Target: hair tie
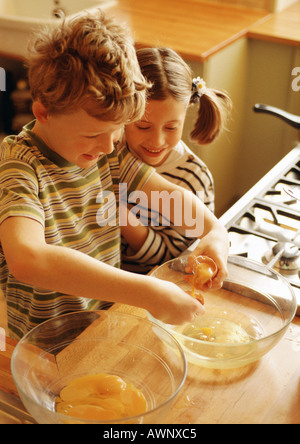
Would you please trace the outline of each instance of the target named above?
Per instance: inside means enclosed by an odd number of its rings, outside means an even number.
[[[207,91],[206,83],[202,78],[198,77],[196,78],[194,78],[192,84],[192,91],[191,102],[194,103],[198,103],[200,99]]]

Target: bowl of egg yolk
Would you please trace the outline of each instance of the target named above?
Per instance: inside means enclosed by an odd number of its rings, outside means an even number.
[[[187,372],[187,361],[182,348],[174,336],[162,327],[144,318],[115,311],[100,310],[98,311],[81,311],[59,316],[44,322],[34,328],[18,342],[12,357],[12,372],[21,400],[28,411],[39,424],[149,424],[160,423],[175,401],[185,381]]]
[[[148,314],[149,319],[171,332],[182,346],[189,363],[212,369],[228,369],[242,367],[258,360],[273,348],[285,333],[296,312],[297,302],[292,288],[284,277],[272,269],[257,262],[242,257],[231,255],[228,259],[228,277],[224,282],[221,289],[215,290],[210,289],[210,280],[217,274],[217,269],[210,258],[183,255],[161,265],[153,270],[151,276],[175,283],[191,296],[196,298],[204,305],[205,311],[204,315],[195,317],[193,322],[178,325],[166,325]]]

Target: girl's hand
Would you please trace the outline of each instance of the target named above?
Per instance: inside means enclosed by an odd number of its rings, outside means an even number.
[[[197,246],[193,252],[193,255],[197,256],[201,255],[210,257],[216,263],[218,270],[216,276],[212,280],[210,284],[206,286],[206,290],[214,289],[218,289],[222,287],[224,279],[228,276],[228,271],[227,264],[229,244],[227,232],[224,227],[224,230],[212,230],[206,235],[202,238]]]
[[[153,316],[163,322],[169,324],[179,325],[188,322],[193,322],[197,316],[201,316],[206,312],[202,304],[194,298],[183,291],[180,287],[173,283],[149,276],[147,279],[149,279],[148,284],[150,284],[150,291],[152,291],[152,295],[147,298],[147,307],[145,307],[151,314]]]

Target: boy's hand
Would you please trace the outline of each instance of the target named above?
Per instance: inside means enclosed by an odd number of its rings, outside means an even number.
[[[205,313],[205,309],[201,303],[185,292],[175,284],[170,282],[161,280],[153,277],[148,277],[152,290],[152,295],[148,298],[147,307],[145,307],[151,314],[153,316],[163,322],[169,324],[179,325],[188,322],[193,322],[197,316],[201,316]]]

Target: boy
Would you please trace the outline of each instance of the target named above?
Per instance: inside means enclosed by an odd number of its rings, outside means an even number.
[[[119,26],[100,12],[96,15],[80,16],[57,27],[40,33],[33,44],[28,62],[30,87],[33,99],[33,110],[36,120],[26,125],[19,135],[6,138],[1,146],[0,169],[0,267],[1,287],[7,300],[9,332],[17,340],[36,325],[49,318],[66,312],[104,307],[102,301],[125,303],[147,309],[156,317],[168,323],[181,323],[192,320],[195,315],[204,313],[201,304],[173,284],[120,270],[119,184],[126,184],[128,194],[141,190],[151,199],[151,192],[165,190],[170,193],[175,190],[183,195],[183,190],[161,178],[149,167],[132,157],[125,147],[115,146],[121,138],[124,124],[140,119],[144,112],[147,85],[140,72],[132,43],[123,27]],[[193,195],[184,195],[184,205],[190,209],[203,211],[205,225],[197,252],[210,255],[218,263],[219,271],[213,285],[219,287],[226,275],[227,243],[226,231]],[[111,215],[111,200],[106,196],[114,194],[118,214],[105,224],[99,223],[99,215]],[[145,240],[145,231],[136,227],[125,227],[135,233],[135,248],[139,249]]]

